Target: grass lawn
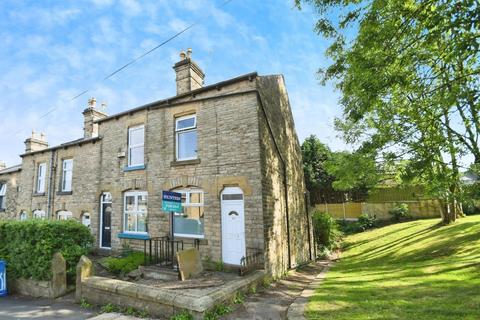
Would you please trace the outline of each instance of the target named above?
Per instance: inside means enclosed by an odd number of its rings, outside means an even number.
[[[440,219],[422,220],[397,224],[346,237],[346,246],[340,260],[329,271],[326,279],[319,287],[307,306],[306,315],[308,319],[411,319],[415,320],[424,319],[432,320],[443,319],[480,319],[480,216],[470,216],[459,220],[454,224],[444,227],[438,226]]]

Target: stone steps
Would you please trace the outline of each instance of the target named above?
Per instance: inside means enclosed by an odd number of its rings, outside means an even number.
[[[174,281],[179,279],[179,276],[178,271],[164,267],[156,266],[141,266],[140,265],[139,270],[142,274],[143,279],[161,280],[170,281]]]

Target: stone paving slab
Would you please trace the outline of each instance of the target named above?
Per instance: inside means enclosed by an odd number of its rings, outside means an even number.
[[[303,320],[307,318],[304,315],[306,306],[309,300],[314,294],[316,289],[320,286],[321,282],[325,279],[327,273],[332,263],[331,261],[322,261],[318,263],[325,265],[321,271],[315,278],[301,293],[294,301],[290,306],[287,311],[287,320]]]
[[[302,292],[315,278],[324,268],[324,264],[320,262],[313,262],[288,273],[286,278],[280,280],[273,284],[268,288],[258,292],[246,298],[244,303],[240,305],[232,312],[222,317],[222,319],[235,320],[270,320],[287,319],[287,311],[289,307]]]

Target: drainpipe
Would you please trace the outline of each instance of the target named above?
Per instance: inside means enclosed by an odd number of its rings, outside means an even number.
[[[288,266],[288,270],[292,268],[291,257],[290,232],[289,217],[288,194],[288,187],[287,166],[285,161],[281,153],[276,140],[269,120],[259,92],[260,91],[256,90],[257,98],[261,108],[263,114],[266,120],[268,130],[273,141],[277,152],[282,163],[283,171],[283,178],[285,205],[285,213],[287,237]]]
[[[54,193],[55,185],[54,187],[55,175],[56,159],[55,154],[56,156],[56,150],[52,150],[51,153],[50,161],[49,166],[49,180],[47,198],[47,219],[51,217],[53,218],[53,201]]]

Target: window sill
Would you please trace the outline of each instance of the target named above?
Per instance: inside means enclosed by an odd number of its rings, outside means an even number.
[[[194,237],[177,234],[175,234],[174,238],[175,240],[192,241],[198,240],[200,245],[208,245],[208,240],[203,237]]]
[[[205,238],[204,235],[197,235],[189,234],[175,233],[174,236],[176,238],[194,239],[203,239]]]
[[[33,197],[36,197],[45,196],[45,193],[35,193],[37,192],[33,193]]]
[[[121,239],[130,239],[145,240],[149,240],[150,238],[151,237],[147,234],[149,233],[128,233],[122,232],[124,233],[120,233],[116,236]]]
[[[57,191],[57,193],[55,194],[60,195],[71,195],[74,193],[71,191]]]
[[[199,164],[201,163],[200,159],[196,158],[198,159],[184,160],[180,160],[172,161],[171,164],[172,167],[179,166],[190,165],[194,165]]]
[[[125,166],[123,170],[125,172],[140,170],[145,170],[146,168],[146,166],[144,165],[139,165],[137,166]]]

